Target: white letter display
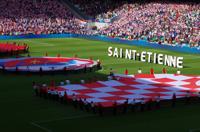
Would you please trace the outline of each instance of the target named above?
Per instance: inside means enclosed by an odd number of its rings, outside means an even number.
[[[138,60],[138,61],[151,63],[163,65],[172,67],[177,68],[183,68],[183,59],[185,58],[178,56],[180,57],[165,54],[157,53],[155,53],[147,51],[138,52],[137,50],[129,49],[117,48],[118,47],[112,48],[114,47],[108,47],[108,56],[111,57],[124,58],[130,60]]]

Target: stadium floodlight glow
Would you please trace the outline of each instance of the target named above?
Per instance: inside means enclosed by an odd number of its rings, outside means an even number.
[[[139,52],[139,51],[131,49],[126,49],[114,47],[114,48],[110,46],[109,48],[108,46],[108,56],[111,57],[119,58],[123,58],[131,60],[138,60],[142,62],[152,63],[157,64],[163,65],[171,67],[179,68],[183,68],[183,57],[170,55],[165,54],[157,53],[146,51]]]

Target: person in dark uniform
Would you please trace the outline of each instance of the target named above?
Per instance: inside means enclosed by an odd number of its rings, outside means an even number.
[[[89,103],[86,98],[85,98],[83,102],[84,102],[84,106],[86,111],[89,112]]]
[[[62,92],[58,92],[59,100],[60,103],[63,103],[64,98],[61,93]]]
[[[39,70],[40,76],[44,75],[43,74],[43,70],[41,66]]]
[[[97,68],[98,70],[102,69],[100,60],[97,60]]]
[[[136,108],[136,100],[134,98],[130,103],[131,107],[131,111],[134,112]]]
[[[110,76],[113,77],[114,75],[113,69],[111,67],[110,69]]]
[[[48,55],[47,51],[45,54],[46,58]]]
[[[39,88],[39,97],[42,97],[43,91],[42,92],[43,89],[42,88],[44,84],[42,84]]]
[[[39,95],[38,88],[37,84],[34,82],[33,81],[32,86],[36,96],[38,96]]]
[[[64,72],[68,71],[67,70],[66,65],[63,69]]]
[[[148,102],[147,103],[148,110],[151,110],[152,108],[152,102],[153,102],[152,98],[149,98]]]
[[[52,99],[52,92],[51,88],[48,88],[48,98],[51,99]]]
[[[89,72],[92,72],[93,68],[91,67],[89,67]]]
[[[144,98],[141,98],[141,112],[143,112],[145,108],[145,102]]]
[[[80,97],[79,100],[79,106],[81,110],[84,110],[84,103],[82,99]]]
[[[6,70],[4,65],[2,65],[2,70],[4,74]]]
[[[31,57],[32,56],[28,53],[27,57]]]
[[[113,106],[113,115],[117,115],[117,103],[118,102],[114,101]]]
[[[55,87],[54,90],[54,98],[57,102],[59,98],[57,87]]]
[[[64,102],[67,103],[68,103],[68,96],[66,91],[65,90],[64,97]]]
[[[103,109],[101,103],[98,103],[98,111],[100,116],[103,116]]]
[[[127,113],[128,105],[128,100],[127,98],[123,105],[123,112],[124,114]]]
[[[191,94],[190,96],[190,91],[186,91],[185,100],[185,104],[189,104],[190,102]]]
[[[91,103],[91,109],[94,114],[96,114],[96,111],[95,104],[92,100]]]
[[[88,72],[87,71],[87,66],[85,64],[84,69],[84,73]]]
[[[160,107],[160,96],[159,94],[156,98],[156,108],[159,109]]]
[[[43,95],[46,100],[48,96],[48,87],[46,86],[44,87],[43,88],[44,95]]]
[[[17,65],[15,68],[15,72],[18,73],[19,71],[19,69]]]
[[[172,100],[172,107],[175,107],[176,103],[176,93],[173,93]]]
[[[77,99],[74,93],[72,96],[72,103],[75,108],[77,108]]]

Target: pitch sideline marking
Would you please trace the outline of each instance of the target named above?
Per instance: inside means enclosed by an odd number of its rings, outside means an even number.
[[[30,122],[30,124],[45,131],[47,132],[51,132],[53,131],[49,129],[38,124],[33,122]]]
[[[34,122],[30,122],[30,124],[47,132],[53,132],[53,131],[47,128],[40,125],[38,124],[43,123],[45,123],[57,121],[64,120],[77,119],[89,117],[95,117],[95,115],[84,115],[80,116],[82,115],[76,115],[78,116],[73,116],[69,117],[61,118],[50,120],[40,121]]]
[[[200,128],[195,128],[197,129],[189,129],[189,132],[191,132],[200,131]]]

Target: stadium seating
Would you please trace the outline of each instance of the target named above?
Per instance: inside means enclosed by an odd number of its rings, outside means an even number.
[[[17,1],[13,0],[7,0],[3,1],[0,1],[0,35],[11,35],[32,34],[47,34],[62,33],[66,32],[77,33],[81,33],[81,26],[79,26],[79,20],[75,18],[71,12],[63,5],[57,1],[53,0],[38,1],[20,0]]]
[[[100,34],[108,35],[112,37],[118,37],[126,39],[143,39],[152,42],[164,43],[173,45],[182,44],[190,44],[190,47],[197,47],[200,45],[199,18],[199,13],[200,4],[190,4],[183,3],[179,4],[173,3],[148,3],[144,4],[136,3],[130,4],[124,4],[122,9],[117,9],[113,11],[117,14],[118,18],[115,22],[110,24],[108,28],[100,30]],[[107,13],[110,14],[110,12]]]
[[[140,39],[161,44],[176,45],[182,45],[189,44],[190,47],[200,47],[200,41],[199,23],[200,19],[200,4],[191,2],[184,2],[180,3],[172,2],[148,2],[144,1],[140,2],[127,0],[89,0],[70,0],[73,4],[87,15],[91,16],[98,22],[102,20],[116,18],[114,22],[108,23],[110,25],[106,28],[98,29],[88,29],[87,22],[79,19],[74,16],[70,9],[69,9],[63,4],[58,1],[52,0],[41,1],[37,0],[33,1],[23,0],[7,0],[3,1],[0,1],[0,35],[11,35],[34,34],[52,34],[71,33],[91,35],[105,35],[111,37],[117,37],[123,39],[136,40]]]

